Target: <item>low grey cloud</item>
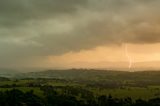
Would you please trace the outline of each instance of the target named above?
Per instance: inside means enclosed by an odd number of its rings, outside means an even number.
[[[160,9],[159,5],[160,1],[158,0],[1,0],[0,3],[0,57],[4,61],[0,61],[0,64],[5,64],[9,61],[14,61],[18,59],[24,60],[29,57],[36,56],[59,55],[71,51],[79,51],[83,49],[88,49],[104,45],[113,45],[127,43],[156,43],[160,42],[160,20],[159,22],[160,15],[158,10]]]
[[[74,13],[77,9],[77,7],[82,6],[86,4],[87,0],[81,0],[77,1],[73,0],[62,0],[64,1],[56,0],[20,0],[1,0],[0,3],[0,11],[1,15],[0,19],[1,25],[9,27],[12,26],[14,27],[16,25],[24,25],[26,21],[27,23],[29,19],[30,20],[44,19],[57,17],[58,15],[65,14],[70,14]]]

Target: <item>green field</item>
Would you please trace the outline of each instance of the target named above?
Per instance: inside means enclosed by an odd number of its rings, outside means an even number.
[[[125,86],[121,88],[111,88],[93,87],[89,87],[84,84],[77,83],[73,82],[67,82],[51,80],[40,81],[36,79],[35,80],[31,79],[33,80],[27,80],[5,81],[1,81],[0,83],[0,87],[1,85],[0,91],[12,90],[13,89],[18,89],[24,92],[26,92],[32,90],[34,91],[34,94],[39,95],[37,96],[43,97],[43,93],[38,86],[42,86],[46,85],[56,87],[65,87],[67,86],[76,88],[82,88],[87,90],[93,92],[93,94],[98,96],[103,95],[112,95],[114,97],[118,98],[122,98],[131,97],[133,100],[140,99],[140,98],[146,100],[157,97],[160,97],[160,86],[156,85],[158,86],[139,87],[129,87]],[[59,91],[57,90],[61,91],[61,88],[59,88],[55,90]],[[9,86],[6,86],[7,85]]]
[[[83,70],[72,69],[70,70],[52,70],[40,72],[30,73],[20,74],[12,78],[0,78],[0,91],[5,91],[9,90],[16,89],[20,90],[24,92],[27,92],[32,90],[37,96],[42,97],[44,96],[44,91],[41,89],[46,86],[48,87],[49,86],[53,87],[54,91],[55,91],[60,94],[66,94],[66,89],[68,93],[82,92],[90,92],[96,97],[104,95],[109,96],[107,95],[112,95],[112,97],[117,98],[123,98],[130,97],[134,100],[140,99],[147,100],[154,98],[160,97],[160,72],[155,72],[151,71],[145,72],[134,72],[134,73],[118,71],[114,71],[94,70]],[[81,94],[76,94],[76,98],[77,96]]]

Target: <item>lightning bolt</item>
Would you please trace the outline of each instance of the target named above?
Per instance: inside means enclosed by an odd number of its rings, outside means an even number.
[[[125,54],[127,58],[129,63],[128,68],[131,69],[132,67],[132,62],[133,64],[132,59],[129,54],[128,50],[128,46],[129,45],[125,44]]]

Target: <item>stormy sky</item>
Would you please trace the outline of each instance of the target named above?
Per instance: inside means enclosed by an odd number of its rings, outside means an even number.
[[[128,45],[128,50],[130,57],[134,59],[135,62],[144,61],[160,61],[160,50],[157,49],[160,47],[160,12],[159,14],[160,6],[160,0],[0,0],[0,67],[62,67],[69,63],[68,67],[75,67],[71,64],[75,64],[79,67],[83,66],[82,62],[98,63],[112,61],[120,62],[121,61],[128,61],[125,55],[124,50],[124,45]]]

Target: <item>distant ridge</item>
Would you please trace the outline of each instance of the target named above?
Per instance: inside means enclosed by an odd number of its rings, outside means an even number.
[[[0,77],[11,77],[16,76],[14,75],[21,73],[17,71],[16,70],[4,68],[0,68]]]
[[[122,71],[106,70],[87,69],[70,69],[66,70],[49,70],[38,72],[31,72],[23,74],[20,74],[19,77],[24,78],[48,78],[63,79],[67,79],[71,80],[76,79],[88,80],[103,79],[115,79],[115,80],[119,78],[122,79],[131,79],[129,78],[133,79],[137,78],[142,79],[147,79],[156,78],[160,80],[160,71],[155,71],[151,70],[149,71],[145,71],[143,70],[131,73],[132,72]]]

